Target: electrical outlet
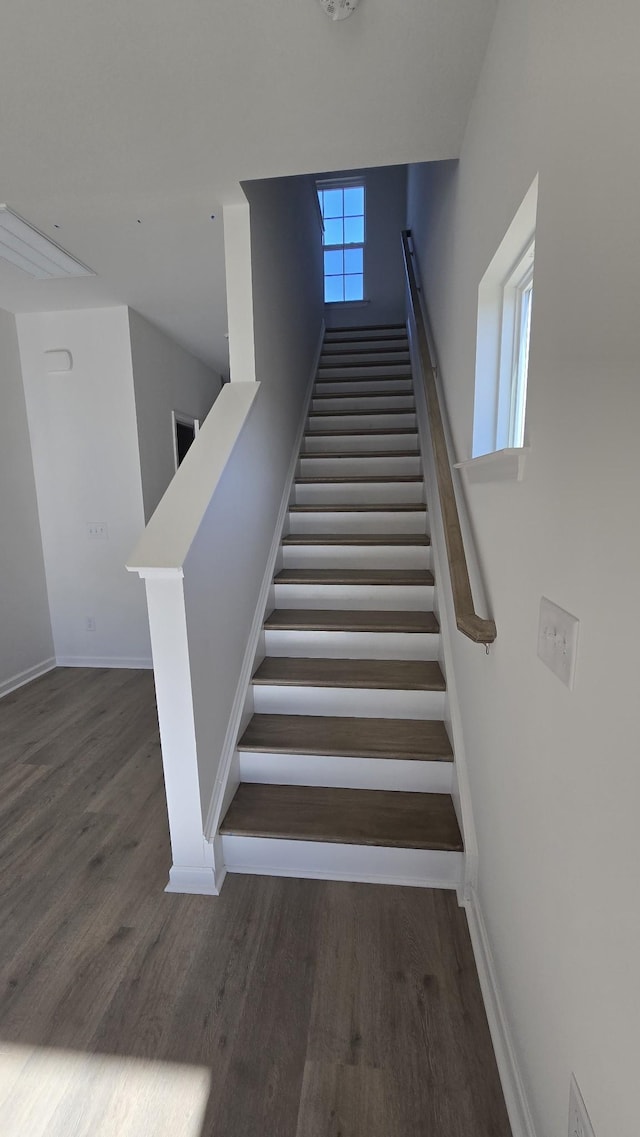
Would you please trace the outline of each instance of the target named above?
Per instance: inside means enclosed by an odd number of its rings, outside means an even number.
[[[571,690],[574,686],[579,620],[543,596],[540,603],[540,609],[537,652],[539,657]]]
[[[86,631],[91,632],[95,632],[96,628],[96,624],[95,619],[93,616],[86,617],[86,621],[85,628],[86,626]]]
[[[590,1120],[579,1088],[573,1074],[572,1073],[570,1083],[569,1114],[569,1137],[595,1137],[594,1131]]]
[[[90,539],[99,540],[108,540],[108,528],[106,522],[87,522],[87,534]]]

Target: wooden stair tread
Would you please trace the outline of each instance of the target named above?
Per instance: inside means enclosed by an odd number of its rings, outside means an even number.
[[[238,750],[269,753],[285,753],[418,761],[453,761],[453,753],[444,723],[440,720],[342,717],[276,714],[255,714],[238,743]]]
[[[390,791],[268,785],[256,783],[241,783],[220,828],[220,833],[270,838],[449,851],[462,851],[463,845],[450,795]]]
[[[357,428],[353,427],[340,429],[338,428],[327,430],[316,430],[305,433],[305,439],[324,437],[357,436],[377,436],[404,435],[408,434],[417,435],[417,426],[400,427],[396,426],[388,426],[390,427],[366,428]]]
[[[295,478],[295,484],[327,484],[372,483],[385,484],[390,482],[397,483],[423,483],[422,475],[381,475],[360,475],[300,477]]]
[[[358,417],[367,416],[375,417],[382,416],[406,415],[415,413],[414,408],[365,408],[363,409],[358,409],[315,411],[310,412],[309,419],[326,418]]]
[[[321,358],[330,357],[334,355],[389,354],[408,354],[409,348],[397,344],[393,346],[379,346],[372,340],[370,346],[356,347],[352,346],[353,343],[361,343],[366,344],[367,340],[357,341],[349,341],[333,340],[324,344]],[[397,342],[402,343],[406,342],[406,336]],[[329,348],[333,350],[326,350]]]
[[[443,674],[437,662],[417,660],[388,660],[281,657],[267,656],[253,675],[252,683],[260,685],[378,689],[385,690],[444,691],[446,686]]]
[[[431,542],[427,534],[419,533],[397,534],[380,533],[324,534],[301,533],[288,535],[282,539],[282,545],[321,545],[378,546],[429,546]]]
[[[265,630],[305,630],[328,631],[381,632],[400,632],[416,634],[436,634],[439,630],[438,620],[433,612],[409,610],[386,610],[296,609],[274,609],[264,622]]]
[[[353,332],[391,330],[396,331],[401,330],[406,334],[407,324],[400,322],[395,323],[368,325],[344,326],[336,326],[326,329],[325,335],[328,336],[341,333],[355,331]]]
[[[276,576],[274,582],[279,585],[298,584],[347,585],[380,586],[431,586],[435,583],[433,575],[429,570],[405,569],[321,568],[294,568],[281,570]]]
[[[369,458],[402,457],[420,457],[420,451],[417,449],[404,449],[406,450],[360,451],[343,451],[345,450],[331,451],[324,450],[322,451],[302,452],[299,459],[336,458]]]
[[[324,377],[325,376],[317,376],[315,383],[316,387],[325,383],[330,384],[343,383],[373,383],[388,382],[386,383],[399,382],[406,383],[412,381],[412,375],[409,371],[406,375],[391,374],[373,375],[356,375]]]
[[[387,367],[410,367],[410,359],[408,351],[399,350],[397,354],[403,354],[407,356],[407,359],[389,360],[385,359],[381,360],[378,358],[366,360],[346,360],[340,357],[340,362],[327,362],[327,357],[321,357],[318,366],[318,371],[323,371],[333,369],[342,370],[340,369]],[[365,351],[357,354],[367,354]]]
[[[333,394],[326,392],[312,395],[314,399],[343,399],[397,397],[411,397],[412,401],[412,407],[407,409],[405,413],[409,413],[415,407],[415,403],[412,391],[401,392],[391,389],[384,389],[386,390],[373,391],[368,394],[363,392],[337,392]]]
[[[426,512],[426,503],[402,503],[390,502],[377,504],[365,503],[348,504],[342,503],[332,503],[291,505],[288,512],[297,513],[311,513],[372,512]]]

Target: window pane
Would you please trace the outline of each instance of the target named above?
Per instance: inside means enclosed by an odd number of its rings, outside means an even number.
[[[344,256],[344,272],[351,274],[363,274],[363,252],[362,248],[354,248],[352,249],[345,249]]]
[[[325,278],[325,303],[339,302],[344,300],[344,277],[340,276],[329,276]]]
[[[343,189],[324,190],[324,218],[332,218],[341,217],[343,214]]]
[[[358,187],[346,188],[344,191],[344,212],[345,216],[360,216],[364,215],[364,187]]]
[[[344,270],[343,265],[343,250],[324,251],[324,271],[325,275],[342,275]]]
[[[344,278],[345,282],[345,300],[350,300],[352,301],[364,299],[363,288],[363,275],[349,275]]]
[[[350,217],[345,219],[344,226],[345,233],[344,236],[344,244],[364,244],[364,217]]]
[[[317,190],[320,209],[322,216],[324,216],[324,191],[320,189]]]
[[[334,219],[332,220],[325,220],[324,227],[324,245],[343,245],[343,224],[342,219]]]

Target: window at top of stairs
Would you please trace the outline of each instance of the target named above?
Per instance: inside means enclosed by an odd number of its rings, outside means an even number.
[[[318,183],[318,195],[323,222],[324,270],[324,293],[325,303],[339,303],[364,300],[365,193],[365,185],[360,181],[337,182]]]

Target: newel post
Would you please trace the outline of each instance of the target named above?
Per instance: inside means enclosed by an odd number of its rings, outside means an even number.
[[[218,895],[219,890],[216,880],[213,846],[204,838],[185,604],[183,569],[138,568],[139,575],[145,580],[163,764],[172,855],[172,865],[166,892]]]

